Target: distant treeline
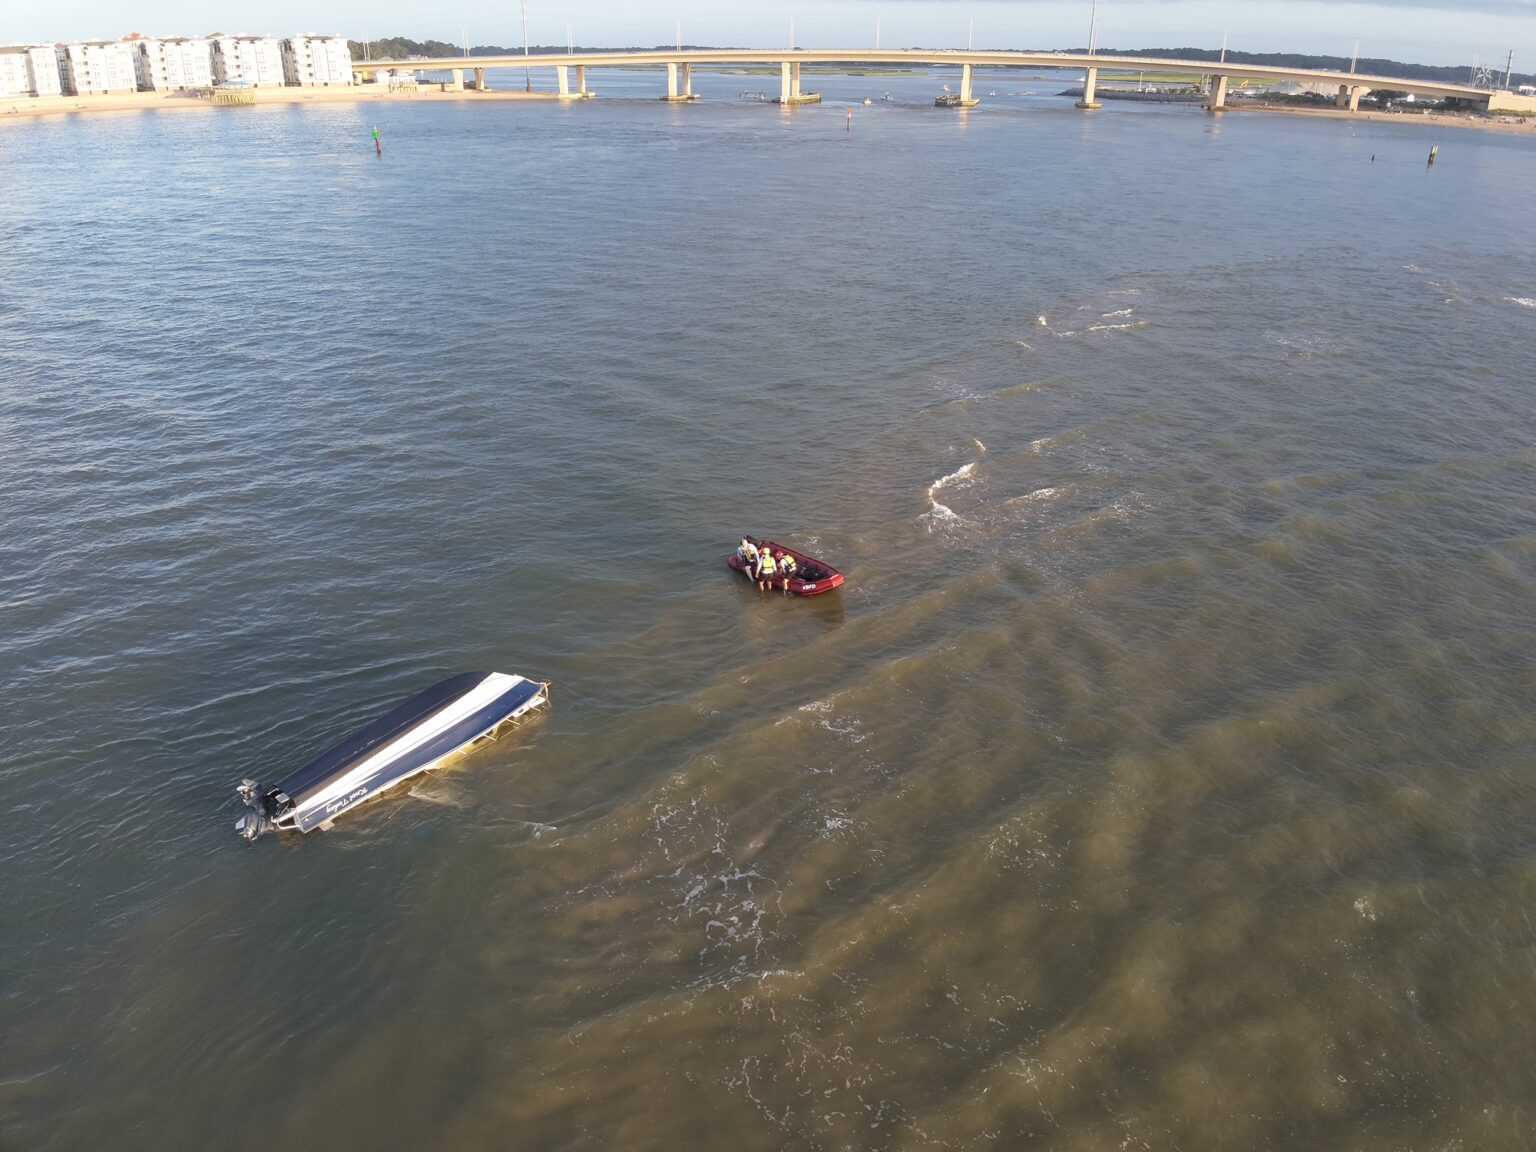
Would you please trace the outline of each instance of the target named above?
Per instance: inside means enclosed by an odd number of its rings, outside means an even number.
[[[1363,57],[1353,62],[1354,70],[1360,73],[1391,76],[1397,78],[1443,83],[1471,84],[1473,73],[1471,66],[1433,66],[1405,63],[1387,59]],[[1230,50],[1226,54],[1227,62],[1281,69],[1297,69],[1349,71],[1353,61],[1346,57],[1285,53],[1252,53]],[[1151,49],[1097,49],[1100,54],[1135,57],[1169,58],[1219,62],[1222,54],[1216,50],[1182,47]],[[1536,83],[1531,74],[1513,74],[1511,85]],[[1503,68],[1490,68],[1498,85],[1503,86]],[[1086,48],[1071,50],[1085,53]]]
[[[464,47],[440,40],[419,41],[401,37],[390,37],[366,42],[350,41],[353,59],[405,60],[414,57],[444,57],[462,55]],[[1362,58],[1354,62],[1356,72],[1432,82],[1470,84],[1471,66],[1452,67],[1411,64],[1378,58]],[[1225,55],[1228,62],[1281,69],[1350,70],[1351,61],[1344,57],[1286,53],[1250,53],[1232,50]],[[1101,54],[1132,57],[1185,59],[1216,63],[1222,55],[1216,50],[1183,47],[1139,49],[1100,49]],[[609,46],[575,46],[576,52],[663,51],[677,47],[669,44],[620,48]],[[521,46],[470,45],[470,55],[502,55],[521,54]],[[531,55],[563,54],[569,50],[565,45],[538,45],[528,48]],[[1515,85],[1536,83],[1533,74],[1516,74],[1511,81]],[[683,50],[712,50],[720,46],[682,45]],[[1501,69],[1491,69],[1500,85],[1503,78]],[[1086,47],[1069,50],[1086,53]]]
[[[349,40],[353,60],[405,60],[415,57],[448,57],[464,55],[464,45],[437,40],[418,41],[402,37],[390,37],[368,41],[364,42]],[[675,44],[623,47],[574,45],[575,52],[663,51],[677,49]],[[469,47],[469,55],[522,55],[522,45],[510,47],[474,44]],[[532,45],[528,50],[531,55],[565,54],[572,49],[565,45]],[[681,46],[684,51],[709,50],[720,46],[686,44]]]

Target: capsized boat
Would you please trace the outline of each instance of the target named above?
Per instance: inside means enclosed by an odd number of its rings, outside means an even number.
[[[795,575],[789,579],[787,590],[791,595],[806,596],[823,594],[844,584],[844,574],[825,562],[772,541],[746,537],[757,549],[767,548],[794,556],[797,566]],[[738,549],[727,558],[728,566],[750,579],[754,579]],[[785,589],[785,579],[775,576],[769,584],[774,589]]]
[[[238,786],[238,794],[253,809],[238,820],[235,828],[250,842],[269,831],[312,831],[403,780],[432,768],[455,753],[482,740],[493,738],[499,728],[548,703],[549,684],[517,675],[492,672],[469,672],[452,676],[415,695],[265,790],[249,778]]]

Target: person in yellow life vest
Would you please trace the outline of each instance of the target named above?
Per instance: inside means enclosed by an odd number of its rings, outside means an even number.
[[[783,589],[786,596],[790,593],[790,582],[796,573],[797,563],[793,555],[780,550],[776,554],[776,564],[783,581]]]
[[[776,564],[771,550],[765,547],[759,550],[759,558],[758,581],[760,591],[766,591],[772,583],[776,573]]]

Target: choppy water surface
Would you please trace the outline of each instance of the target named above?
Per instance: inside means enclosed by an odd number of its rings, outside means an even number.
[[[716,77],[707,103],[238,109],[1,124],[0,581],[5,751],[0,763],[0,1146],[21,1149],[140,1148],[1525,1148],[1536,1120],[1536,765],[1536,395],[1536,247],[1522,190],[1536,182],[1531,141],[1470,133],[1116,106],[1094,116],[1005,91],[970,116],[930,108],[933,80],[829,80],[829,94],[908,99],[786,113],[735,98],[774,79]],[[271,781],[365,717],[450,671],[481,666],[554,679],[554,709],[522,732],[309,838],[241,844],[233,785],[245,774]],[[849,572],[842,594],[801,603],[757,595],[720,564],[743,530],[791,539]],[[648,96],[654,75],[598,86]]]

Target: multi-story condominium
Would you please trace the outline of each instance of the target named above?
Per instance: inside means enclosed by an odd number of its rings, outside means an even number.
[[[89,95],[135,91],[137,87],[132,49],[128,42],[81,42],[57,45],[57,55],[63,91],[70,95]]]
[[[30,63],[26,48],[21,46],[0,47],[0,97],[19,96],[29,96],[33,94]]]
[[[349,85],[353,83],[352,63],[349,43],[345,37],[323,36],[296,36],[282,41],[284,72],[287,84],[301,86],[322,86]]]
[[[208,40],[201,38],[171,38],[163,39],[143,38],[132,41],[138,86],[142,90],[168,91],[209,87],[213,85],[211,47]]]
[[[60,95],[62,91],[60,67],[56,47],[52,44],[28,46],[25,50],[28,55],[32,94],[40,96]]]
[[[214,34],[208,38],[212,48],[212,66],[213,78],[216,84],[241,83],[256,87],[279,87],[285,84],[283,56],[280,40],[272,37]]]

